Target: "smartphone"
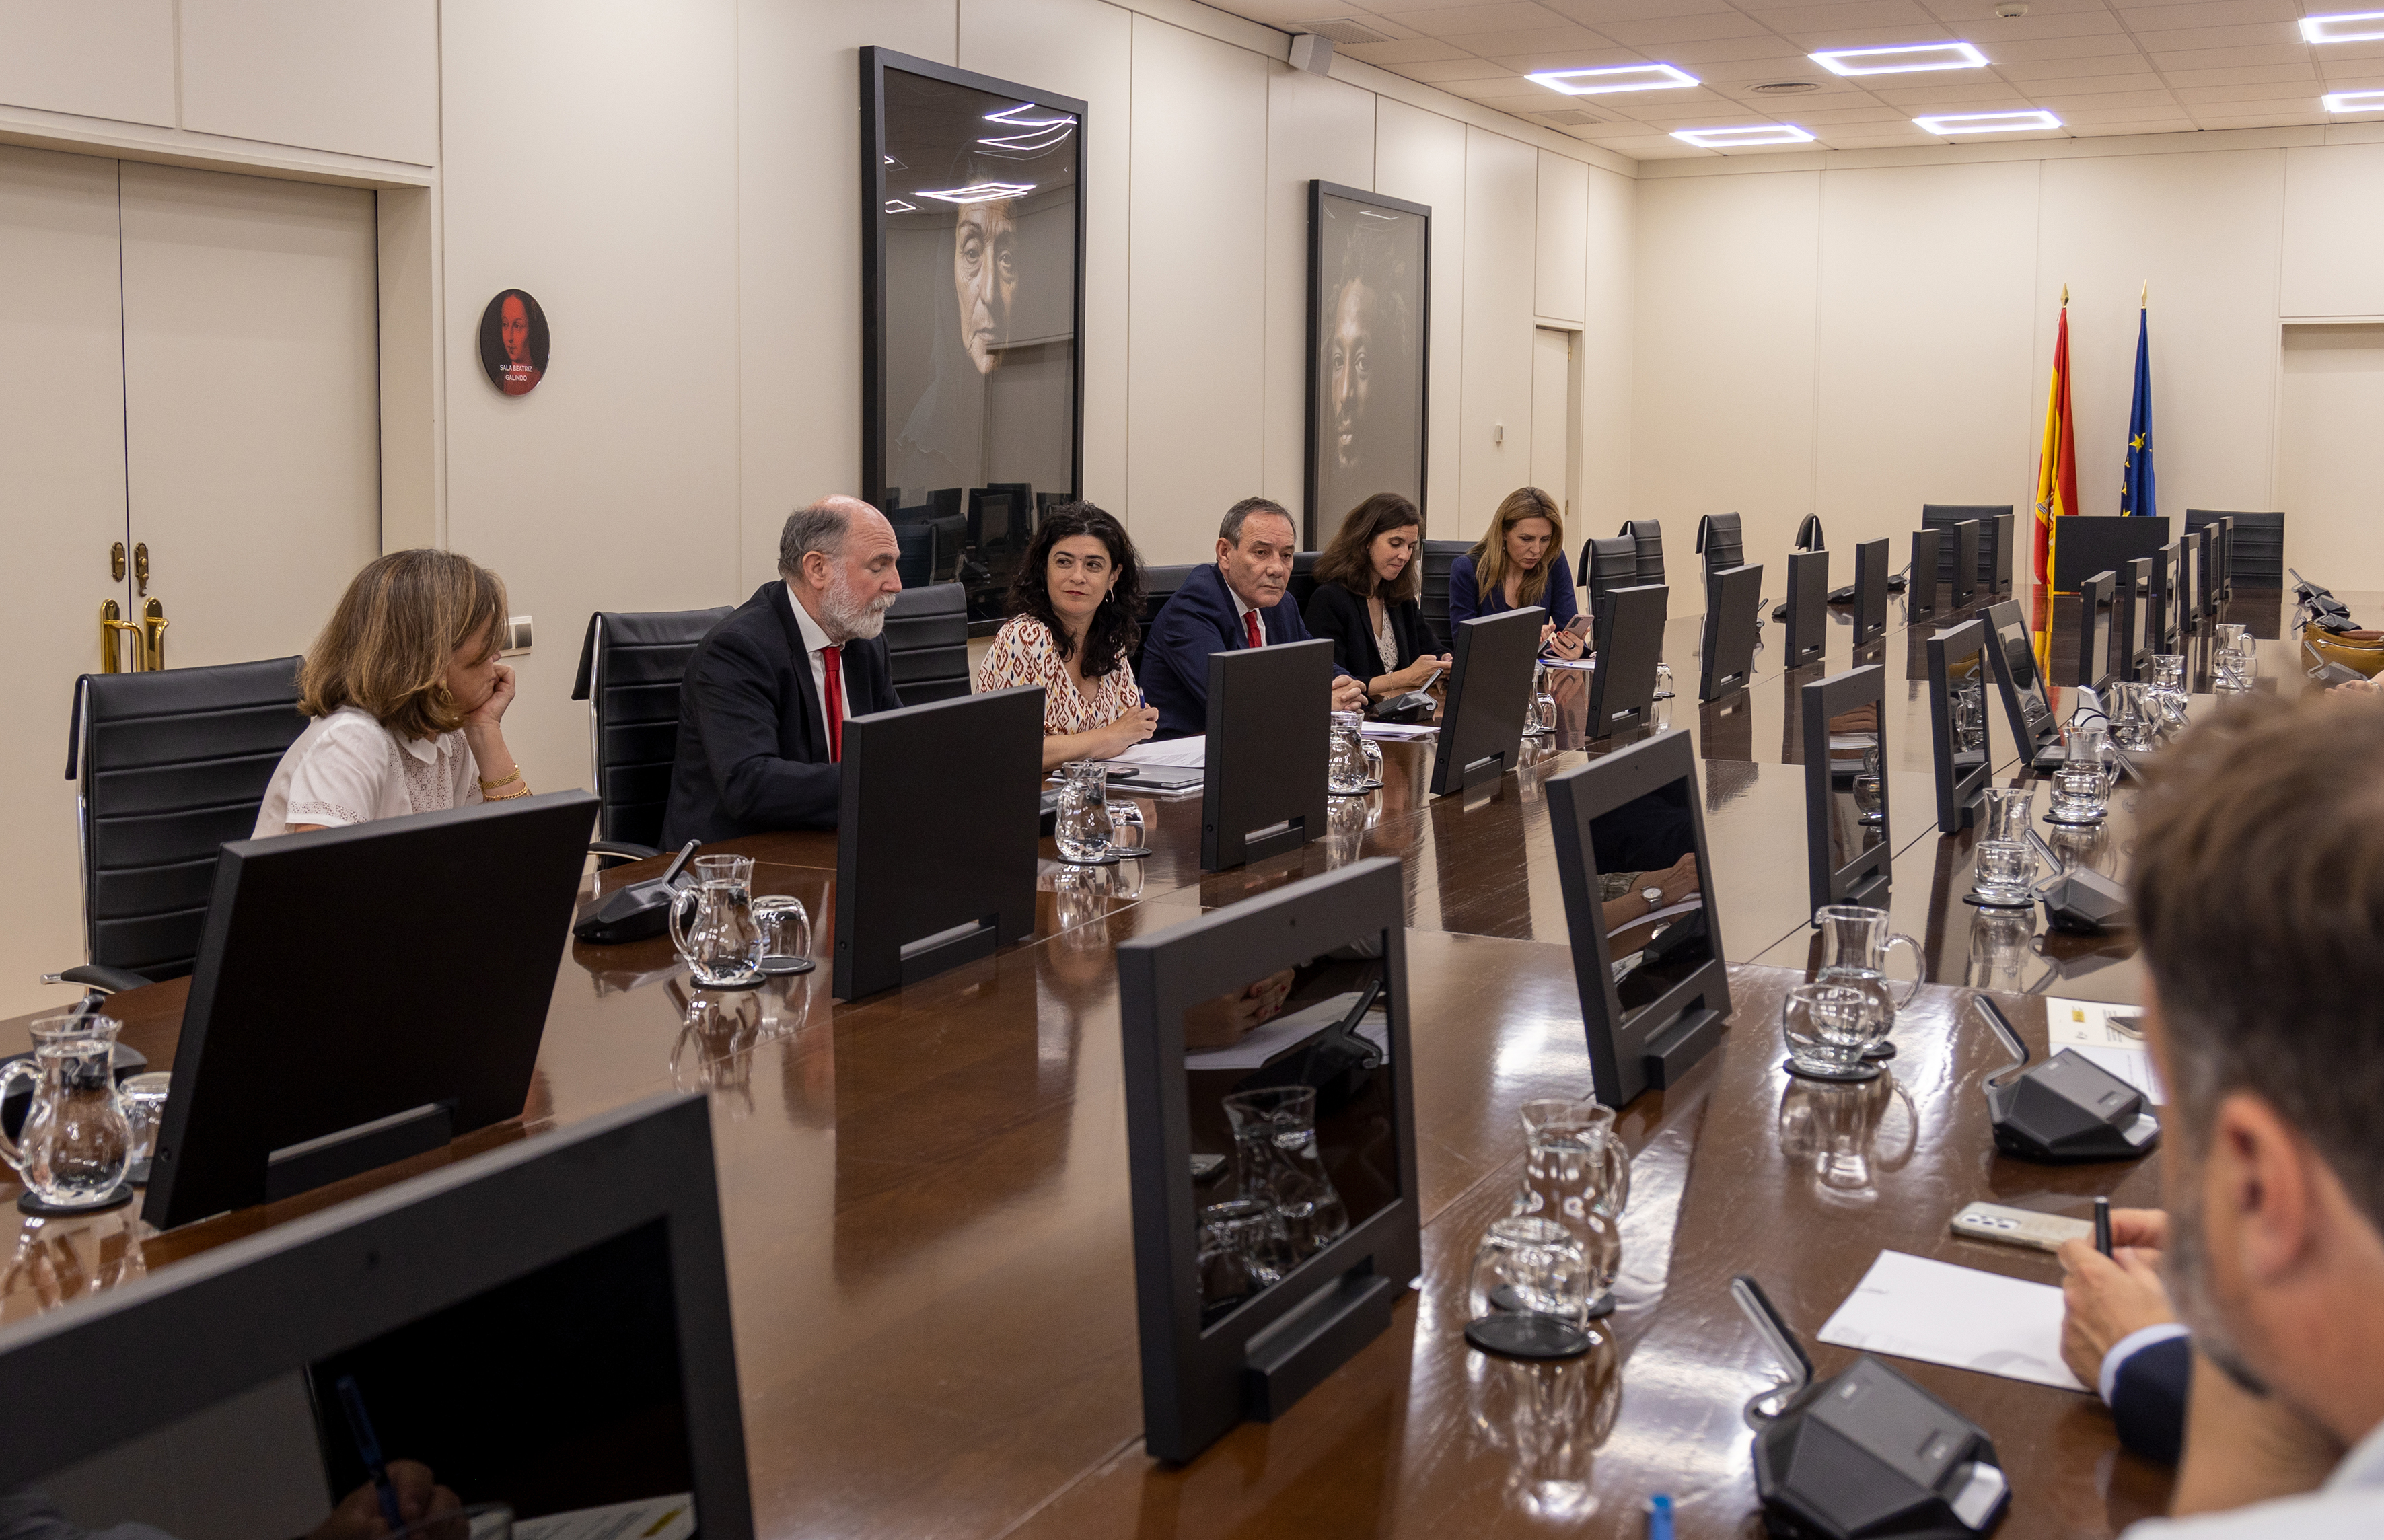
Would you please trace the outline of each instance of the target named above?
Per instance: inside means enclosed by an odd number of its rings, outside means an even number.
[[[1969,1203],[1954,1217],[1950,1227],[1956,1235],[2047,1252],[2056,1251],[2063,1243],[2073,1238],[2092,1238],[2094,1225],[2089,1221],[1983,1202]]]

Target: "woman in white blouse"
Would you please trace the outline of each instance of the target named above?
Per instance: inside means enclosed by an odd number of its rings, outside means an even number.
[[[500,578],[463,556],[434,549],[391,552],[358,573],[307,655],[302,671],[300,710],[315,719],[284,754],[268,787],[254,833],[261,838],[527,796],[529,790],[502,735],[501,723],[516,692],[514,671],[499,660],[507,599]]]
[[[975,688],[979,691],[1041,684],[1047,690],[1043,765],[1048,770],[1074,760],[1110,758],[1151,736],[1159,714],[1140,698],[1130,659],[1138,631],[1143,595],[1139,561],[1124,528],[1112,515],[1086,502],[1055,505],[1043,518],[1013,579],[1008,618],[979,665]]]

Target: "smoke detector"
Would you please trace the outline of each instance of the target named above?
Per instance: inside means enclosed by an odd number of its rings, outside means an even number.
[[[1995,7],[1995,16],[2004,19],[2018,19],[2029,15],[2029,6],[2024,0],[2005,0]]]
[[[1757,84],[1750,88],[1750,93],[1770,96],[1799,94],[1820,91],[1820,82],[1810,81],[1787,81]]]

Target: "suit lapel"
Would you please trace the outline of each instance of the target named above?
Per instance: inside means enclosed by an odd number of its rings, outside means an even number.
[[[793,602],[784,581],[766,584],[770,603],[785,638],[797,696],[801,703],[801,739],[807,751],[817,755],[819,763],[826,759],[826,745],[819,736],[824,729],[825,716],[823,707],[813,686],[810,657],[793,611]]]

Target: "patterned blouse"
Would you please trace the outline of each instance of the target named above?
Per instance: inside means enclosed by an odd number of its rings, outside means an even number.
[[[979,692],[1039,684],[1047,689],[1046,736],[1077,734],[1104,727],[1141,703],[1130,662],[1122,658],[1111,673],[1086,681],[1089,699],[1075,688],[1048,627],[1036,618],[1021,615],[1004,622],[978,668],[974,688]]]

